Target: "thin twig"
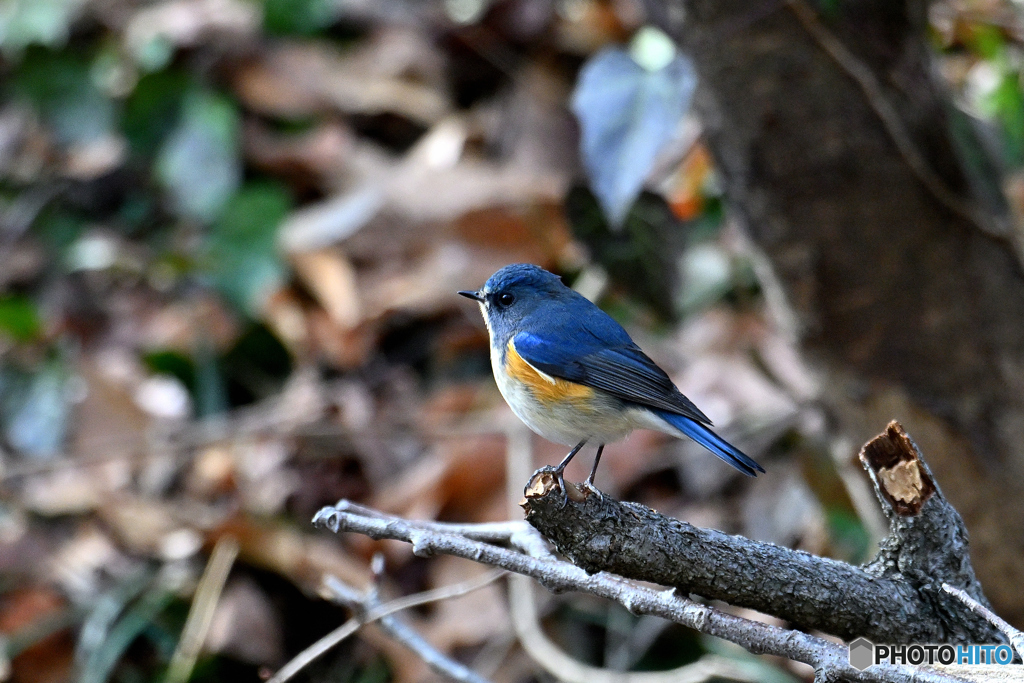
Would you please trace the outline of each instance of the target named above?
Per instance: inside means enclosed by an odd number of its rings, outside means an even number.
[[[474,578],[458,583],[391,600],[377,608],[372,608],[368,611],[370,616],[377,614],[381,617],[400,611],[461,596],[489,585],[508,573],[505,569],[496,569]],[[327,582],[335,585],[338,580],[333,577],[328,577]]]
[[[382,617],[379,625],[389,636],[409,649],[421,659],[437,674],[461,683],[489,683],[486,679],[463,664],[442,654],[415,630],[395,615]]]
[[[312,644],[297,655],[280,669],[267,683],[283,683],[289,680],[296,674],[315,660],[357,631],[365,622],[357,617],[353,617]]]
[[[394,614],[382,616],[378,626],[393,639],[408,648],[428,665],[435,673],[460,683],[489,683],[486,679],[464,665],[444,655],[431,645],[415,630]],[[376,554],[371,565],[375,580],[373,586],[361,596],[354,588],[331,576],[325,577],[325,585],[337,599],[362,614],[379,606],[379,587],[384,571],[384,555]],[[430,591],[429,597],[435,600],[444,600],[465,592],[467,587],[473,590],[486,586],[505,573],[499,570],[454,586],[444,587]],[[425,595],[413,596],[405,601],[407,606],[423,604]]]
[[[361,533],[377,540],[388,539],[409,542],[417,556],[447,554],[498,567],[534,578],[552,591],[580,591],[617,602],[636,614],[651,614],[735,643],[756,654],[772,654],[808,664],[816,670],[827,670],[834,677],[861,683],[953,683],[959,679],[925,668],[906,665],[877,665],[861,672],[850,666],[846,647],[812,635],[738,617],[676,595],[673,590],[658,591],[603,572],[591,575],[570,563],[548,559],[536,559],[521,553],[466,538],[458,535],[420,529],[400,521],[368,517],[326,506],[313,519],[315,525],[337,532],[347,531]]]
[[[456,584],[404,597],[382,604],[367,605],[367,593],[362,593],[331,576],[325,577],[325,585],[334,597],[350,605],[355,601],[358,614],[312,644],[283,666],[267,683],[284,683],[320,656],[353,634],[363,625],[383,619],[396,612],[429,603],[453,598],[472,592],[492,583],[507,572],[496,570],[481,576]]]
[[[975,613],[987,620],[1005,635],[1019,656],[1024,657],[1024,633],[1018,630],[972,597],[964,591],[947,583],[943,583],[942,588],[945,592],[957,598]]]
[[[341,500],[335,505],[336,509],[382,520],[400,521],[420,530],[455,534],[474,540],[491,543],[508,544],[533,557],[553,557],[548,541],[531,525],[525,521],[513,521],[463,524],[420,520],[409,520],[346,500]]]

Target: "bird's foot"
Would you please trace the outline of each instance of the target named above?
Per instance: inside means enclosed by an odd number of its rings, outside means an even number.
[[[594,484],[591,477],[589,477],[578,487],[587,495],[596,495],[599,500],[603,500],[603,494]]]
[[[568,487],[564,479],[564,467],[557,467],[548,465],[537,469],[530,478],[530,484],[528,487],[529,489],[540,475],[549,475],[553,477],[558,486],[562,496],[562,507],[564,508],[570,498]]]

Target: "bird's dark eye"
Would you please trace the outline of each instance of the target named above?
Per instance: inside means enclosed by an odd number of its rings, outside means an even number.
[[[515,300],[515,295],[506,292],[498,296],[498,302],[501,306],[506,307],[510,306]]]

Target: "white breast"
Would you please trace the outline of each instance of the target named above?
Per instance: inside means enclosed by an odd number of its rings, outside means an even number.
[[[586,405],[570,402],[554,405],[540,402],[536,399],[528,386],[512,378],[501,369],[502,350],[491,344],[491,358],[492,370],[499,390],[515,414],[533,431],[552,442],[568,445],[574,445],[585,439],[597,443],[609,443],[619,440],[641,424],[636,409],[622,409],[622,402],[611,396],[588,401]]]

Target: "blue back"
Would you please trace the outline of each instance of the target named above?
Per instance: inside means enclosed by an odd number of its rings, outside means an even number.
[[[502,269],[490,278],[482,290],[488,301],[488,318],[495,347],[503,353],[509,341],[514,340],[516,350],[525,360],[539,370],[553,376],[607,392],[625,401],[669,411],[709,425],[709,419],[679,392],[668,376],[633,342],[624,328],[590,301],[564,285],[558,277],[536,266],[517,264]],[[504,295],[512,296],[512,304],[500,304]]]

